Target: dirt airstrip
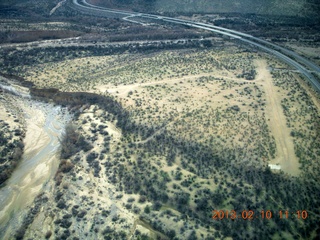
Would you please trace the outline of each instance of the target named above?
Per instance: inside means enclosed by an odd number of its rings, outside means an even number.
[[[287,127],[286,120],[281,104],[281,97],[279,92],[277,92],[277,88],[273,85],[272,81],[272,77],[268,68],[267,62],[264,60],[258,60],[256,61],[258,76],[257,74],[256,82],[262,84],[266,93],[266,116],[269,121],[269,126],[274,137],[277,145],[276,152],[276,158],[271,161],[271,164],[279,164],[284,172],[289,173],[293,175],[299,175],[299,162],[294,152],[294,146],[292,137],[290,135],[290,129]]]

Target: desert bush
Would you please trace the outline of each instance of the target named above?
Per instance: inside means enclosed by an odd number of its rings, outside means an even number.
[[[52,233],[50,230],[45,234],[45,238],[48,239],[51,237]]]
[[[87,151],[88,151],[92,148],[91,144],[86,141],[83,136],[78,133],[75,126],[71,124],[68,124],[65,129],[65,133],[62,138],[60,142],[61,142],[61,159],[67,159],[69,158],[78,152],[82,150],[86,152]]]

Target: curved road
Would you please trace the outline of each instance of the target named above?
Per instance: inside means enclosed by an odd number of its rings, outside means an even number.
[[[253,45],[261,49],[274,55],[281,60],[285,62],[293,67],[298,70],[301,74],[305,76],[314,88],[320,93],[320,84],[318,80],[312,75],[312,71],[320,75],[320,67],[315,64],[307,59],[299,55],[294,52],[282,47],[267,41],[254,37],[254,36],[237,31],[204,23],[191,21],[151,14],[147,14],[135,12],[105,8],[93,5],[86,2],[86,0],[82,0],[82,4],[79,3],[78,0],[72,0],[74,8],[80,11],[90,14],[106,17],[122,18],[124,20],[136,23],[144,24],[137,21],[127,19],[133,17],[137,17],[149,19],[159,20],[172,23],[188,26],[213,32],[234,38],[244,42],[248,44]]]

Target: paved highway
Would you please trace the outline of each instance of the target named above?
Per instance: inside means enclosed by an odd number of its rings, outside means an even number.
[[[100,16],[121,18],[127,21],[144,24],[138,21],[130,20],[127,18],[137,17],[142,18],[159,20],[172,23],[188,26],[213,32],[234,38],[259,48],[274,55],[281,60],[285,62],[293,67],[298,70],[301,74],[305,76],[314,88],[320,93],[320,84],[318,80],[312,75],[312,71],[313,72],[320,75],[320,67],[315,64],[307,59],[303,57],[292,51],[272,43],[241,32],[225,28],[199,22],[190,21],[177,18],[174,18],[151,14],[146,14],[142,13],[111,9],[109,8],[100,7],[87,3],[86,0],[81,0],[81,4],[77,0],[73,0],[74,7],[78,10],[87,13]]]

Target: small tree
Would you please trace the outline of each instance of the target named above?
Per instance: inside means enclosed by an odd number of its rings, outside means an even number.
[[[149,214],[150,213],[150,209],[149,205],[147,205],[144,210],[144,213]]]

